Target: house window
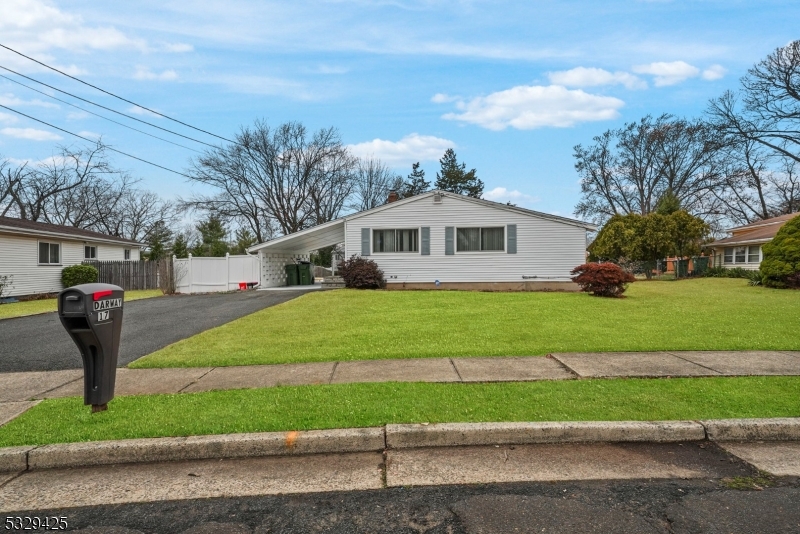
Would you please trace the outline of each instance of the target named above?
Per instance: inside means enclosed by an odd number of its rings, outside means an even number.
[[[418,252],[418,229],[384,229],[382,230],[373,230],[373,252],[377,253],[388,252]]]
[[[126,261],[131,259],[131,249],[124,249],[124,260],[126,260]]]
[[[733,263],[733,247],[726,247],[724,250],[724,263],[728,264]]]
[[[43,242],[39,241],[39,264],[53,264],[57,265],[61,263],[60,254],[60,243],[55,243]]]
[[[490,228],[457,228],[457,244],[456,251],[461,252],[484,251],[503,251],[505,248],[505,227],[492,227]]]
[[[746,263],[746,259],[747,247],[735,247],[734,251],[735,259],[735,263],[739,264],[740,263]]]
[[[760,246],[750,246],[748,252],[748,263],[760,263]]]
[[[96,246],[88,246],[88,245],[84,247],[84,259],[87,260],[93,260],[97,258],[97,253]]]

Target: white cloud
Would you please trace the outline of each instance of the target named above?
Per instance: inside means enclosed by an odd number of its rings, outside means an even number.
[[[338,75],[345,74],[349,72],[348,68],[341,66],[321,64],[311,72],[318,74],[331,75]]]
[[[577,67],[566,71],[558,71],[548,73],[549,80],[554,84],[572,87],[585,87],[609,85],[623,85],[629,89],[643,89],[647,88],[647,83],[634,75],[623,71],[610,72],[604,69],[596,68]]]
[[[128,107],[127,112],[137,115],[146,116],[154,118],[160,118],[160,116],[147,110],[137,106],[133,106],[129,108]]]
[[[50,2],[43,0],[3,0],[2,7],[3,13],[0,19],[0,33],[4,38],[4,42],[15,48],[34,55],[39,59],[52,62],[53,58],[42,53],[54,48],[78,51],[89,49],[109,50],[114,49],[138,49],[144,51],[148,49],[146,41],[130,37],[113,27],[87,26],[81,17],[70,12],[61,10]],[[5,52],[3,59],[31,69],[31,65],[21,58],[12,56],[10,52]],[[72,65],[72,70],[80,70]]]
[[[83,130],[85,131],[79,131],[78,134],[80,136],[92,139],[100,139],[102,135],[91,131],[87,131]]]
[[[632,70],[637,73],[644,74],[649,74],[655,76],[654,80],[655,86],[667,86],[676,84],[685,81],[686,79],[698,76],[701,72],[698,68],[683,61],[674,61],[672,62],[655,62],[648,64],[634,66]]]
[[[441,118],[475,124],[491,130],[502,130],[508,127],[524,130],[546,127],[569,127],[581,122],[608,120],[619,117],[618,109],[624,106],[624,102],[617,98],[590,94],[580,90],[571,90],[559,85],[548,86],[519,86],[466,101],[460,100],[455,104],[460,113],[447,113]]]
[[[1,112],[0,112],[0,122],[6,123],[7,124],[11,124],[15,123],[19,120],[16,116],[9,114]]]
[[[510,203],[524,206],[533,204],[540,201],[539,197],[534,196],[523,193],[518,190],[509,190],[504,187],[497,187],[487,192],[484,192],[483,197],[485,199],[497,202],[505,203],[512,202]]]
[[[438,161],[448,148],[456,148],[456,144],[450,140],[433,136],[420,135],[415,132],[397,141],[390,141],[377,138],[371,141],[348,145],[353,154],[359,157],[375,157],[390,166],[410,166],[413,162],[432,161]]]
[[[723,66],[716,64],[709,67],[703,71],[702,76],[703,79],[711,81],[716,80],[723,78],[727,71]]]
[[[448,95],[444,93],[437,93],[431,98],[431,102],[438,103],[447,103],[457,101],[461,99],[461,97],[457,96]]]
[[[33,106],[49,108],[58,108],[59,106],[50,102],[46,102],[38,99],[28,100],[24,100],[17,97],[12,93],[7,93],[0,95],[0,104],[7,106],[13,106],[17,107],[26,106]]]
[[[194,51],[194,47],[192,45],[184,43],[167,43],[162,46],[162,48],[164,51],[172,53],[185,53]]]
[[[137,66],[136,71],[133,76],[136,80],[152,80],[169,81],[177,79],[178,77],[177,73],[173,70],[165,70],[160,73],[151,72],[148,68],[141,66]]]
[[[61,140],[63,137],[48,131],[31,128],[4,128],[0,130],[0,134],[1,134],[16,138],[37,141],[54,141]]]

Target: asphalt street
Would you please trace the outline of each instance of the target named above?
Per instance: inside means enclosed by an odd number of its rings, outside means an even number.
[[[579,534],[646,534],[650,533],[695,534],[787,534],[800,532],[800,483],[796,480],[774,480],[775,486],[757,490],[737,490],[728,488],[723,480],[667,480],[651,480],[496,484],[425,487],[404,487],[367,491],[169,501],[0,514],[3,526],[8,517],[64,516],[70,530],[95,534],[268,534],[346,533],[507,534],[514,533]]]
[[[268,307],[285,302],[302,295],[304,291],[247,291],[242,292],[195,295],[179,295],[137,300],[125,304],[118,366],[124,366],[134,360],[172,343]],[[32,316],[0,320],[0,372],[41,371],[83,368],[80,354],[54,312]]]

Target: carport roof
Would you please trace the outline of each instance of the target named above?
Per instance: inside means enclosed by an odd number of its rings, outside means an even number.
[[[344,230],[345,222],[344,217],[314,227],[277,238],[254,246],[248,249],[248,252],[262,251],[267,252],[279,252],[302,253],[345,242],[345,234]]]

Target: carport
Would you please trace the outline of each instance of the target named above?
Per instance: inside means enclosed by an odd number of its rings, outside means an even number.
[[[338,219],[329,222],[256,245],[248,249],[248,253],[258,253],[261,264],[261,274],[260,287],[264,288],[285,286],[287,282],[286,277],[285,266],[300,260],[308,261],[310,257],[310,252],[325,247],[345,242],[345,219]]]

